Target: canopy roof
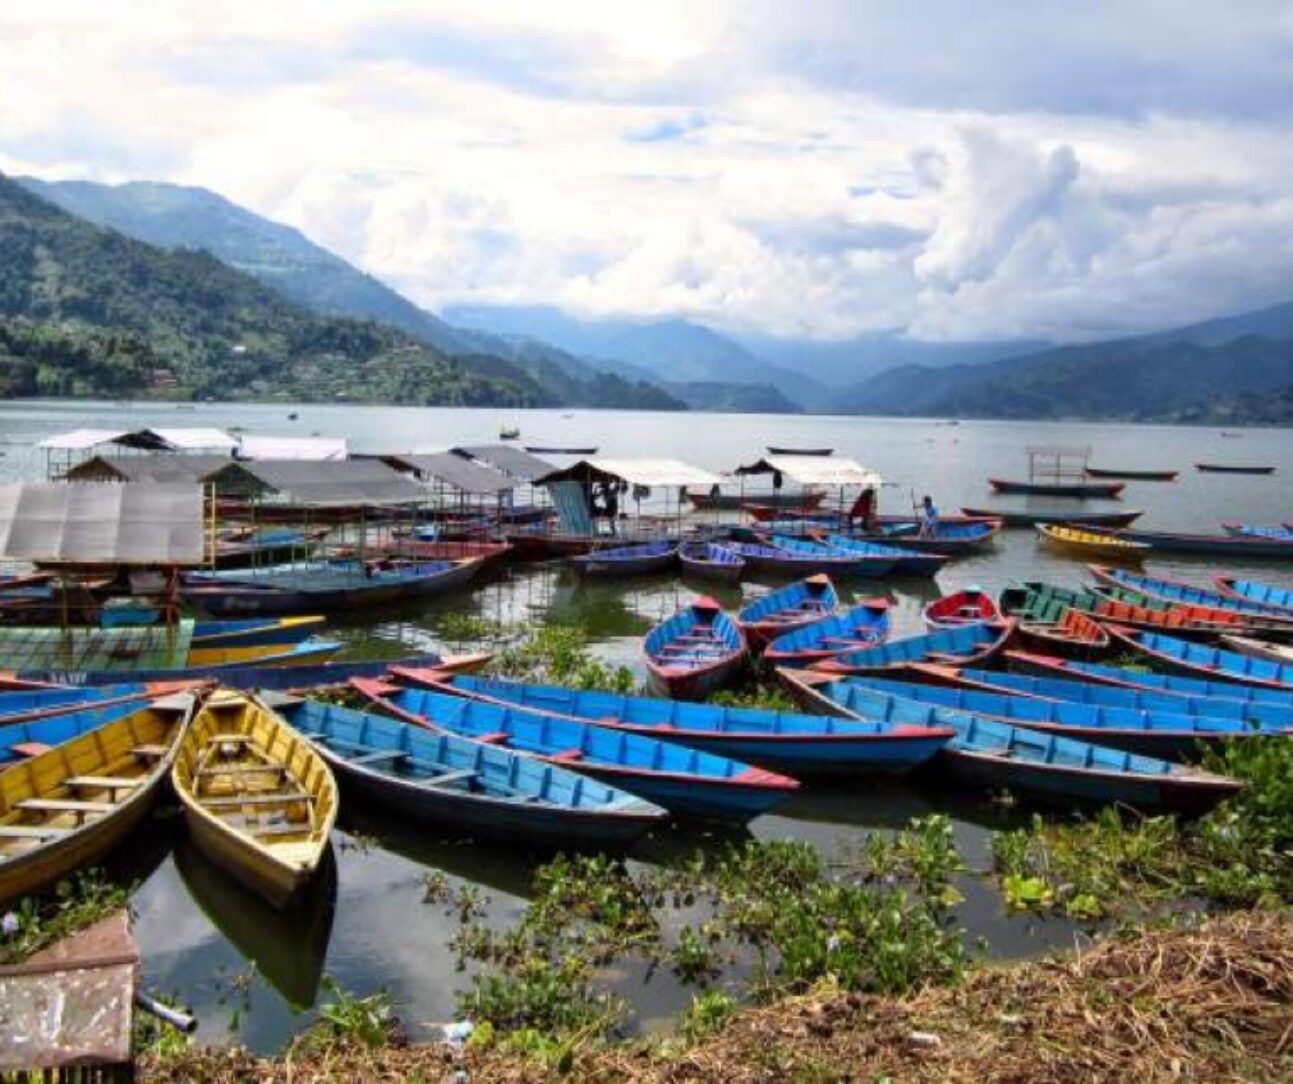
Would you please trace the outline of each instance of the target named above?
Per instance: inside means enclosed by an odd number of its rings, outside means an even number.
[[[82,428],[47,438],[38,444],[40,448],[62,451],[86,451],[104,444],[111,444],[151,451],[175,451],[201,449],[207,450],[220,449],[231,452],[239,442],[227,432],[213,427],[181,428],[162,427],[136,430],[111,430],[92,428]]]
[[[603,480],[622,481],[633,485],[671,487],[710,487],[720,484],[722,480],[718,475],[675,459],[617,459],[597,457],[580,460],[569,467],[553,471],[534,480],[539,485],[568,480]]]
[[[212,427],[193,427],[183,428],[159,427],[150,430],[173,448],[179,450],[206,450],[223,449],[231,453],[239,444],[238,439],[223,430]]]
[[[151,483],[138,485],[59,483],[13,483],[0,485],[0,556],[11,559],[91,564],[156,565],[200,565],[204,560],[203,487],[190,483]]]
[[[521,482],[530,483],[555,469],[553,464],[533,454],[508,445],[496,444],[480,446],[462,446],[449,449],[457,455],[484,463]]]
[[[348,455],[347,441],[341,438],[260,436],[247,434],[241,438],[237,452],[238,458],[250,460],[286,460],[305,461],[332,460],[345,461]]]
[[[182,455],[166,454],[138,455],[96,455],[68,470],[65,475],[71,481],[101,479],[106,474],[114,475],[127,482],[169,481],[201,482],[227,471],[239,471],[243,466],[223,454],[195,454]]]
[[[385,461],[397,469],[401,467],[412,472],[422,480],[436,480],[466,493],[492,495],[510,491],[515,487],[516,481],[497,469],[450,452],[441,452],[433,454],[406,454],[385,457]]]
[[[271,460],[240,462],[240,466],[273,492],[274,498],[286,503],[317,507],[412,505],[426,501],[426,493],[417,483],[379,460]]]
[[[748,465],[739,467],[735,473],[739,475],[778,473],[801,485],[877,487],[882,484],[881,476],[877,472],[865,467],[853,459],[840,456],[770,455]]]

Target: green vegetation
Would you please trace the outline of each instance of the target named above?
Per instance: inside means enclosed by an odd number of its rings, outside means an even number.
[[[583,631],[572,626],[545,625],[527,634],[520,642],[505,647],[491,663],[490,673],[496,676],[524,682],[563,685],[571,688],[630,693],[637,691],[637,681],[631,670],[623,666],[613,667],[594,657],[588,650],[588,639]]]
[[[96,869],[87,869],[59,882],[49,896],[22,898],[0,918],[0,966],[17,963],[60,940],[92,925],[126,906],[130,895],[129,888],[110,883]]]

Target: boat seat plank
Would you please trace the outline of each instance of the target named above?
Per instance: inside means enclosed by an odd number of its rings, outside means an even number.
[[[389,760],[398,760],[407,757],[408,753],[402,750],[375,750],[351,758],[349,762],[354,765],[364,765]]]
[[[211,735],[207,740],[209,744],[221,743],[224,744],[250,744],[253,740],[250,735],[234,732],[230,733],[219,733]]]
[[[226,796],[199,797],[199,801],[205,808],[235,808],[248,805],[261,805],[284,804],[296,802],[313,802],[313,795],[303,792],[275,793],[258,794],[248,793]]]
[[[125,777],[88,775],[71,777],[64,781],[66,786],[75,789],[103,789],[112,791],[137,788],[145,781],[140,778],[129,778]]]
[[[132,748],[131,753],[137,757],[144,759],[158,759],[166,756],[169,752],[169,747],[161,744],[143,744]]]
[[[257,838],[268,838],[278,836],[301,835],[307,835],[313,830],[313,826],[308,822],[301,822],[297,823],[286,823],[261,826],[250,825],[238,826],[244,831]]]
[[[271,774],[277,774],[286,772],[285,766],[280,764],[232,764],[223,766],[201,768],[197,774],[203,776],[236,775]]]
[[[11,752],[20,757],[28,758],[40,755],[48,751],[53,747],[45,743],[32,741],[34,742],[25,742],[15,743],[9,747]]]
[[[0,829],[0,838],[38,840],[56,837],[67,834],[72,829],[47,825],[36,826],[24,825],[2,825]]]
[[[472,740],[485,744],[500,745],[505,745],[511,740],[511,734],[506,731],[498,731],[475,736]]]
[[[113,803],[64,799],[55,799],[34,798],[22,800],[16,803],[16,807],[23,810],[58,813],[105,814],[116,808]]]
[[[549,758],[552,760],[564,762],[574,762],[580,760],[584,757],[584,753],[582,749],[576,748],[570,748],[551,754]]]
[[[470,781],[479,774],[473,770],[458,770],[427,778],[424,782],[427,785],[440,786],[463,781]]]

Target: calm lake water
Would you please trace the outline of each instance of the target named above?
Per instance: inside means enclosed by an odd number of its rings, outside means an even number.
[[[45,459],[35,442],[74,427],[240,426],[259,434],[346,436],[355,452],[376,452],[494,442],[500,424],[520,425],[523,445],[599,445],[603,456],[672,456],[720,472],[762,456],[767,445],[831,446],[877,470],[886,480],[880,510],[903,514],[927,491],[946,513],[967,506],[1022,507],[989,493],[987,476],[1026,477],[1028,444],[1091,445],[1097,466],[1181,469],[1176,484],[1130,482],[1119,506],[1145,509],[1140,526],[1213,531],[1223,519],[1267,524],[1293,519],[1293,432],[1247,429],[1228,439],[1219,430],[1146,426],[935,421],[823,417],[211,404],[188,410],[153,404],[0,402],[0,479],[45,477]],[[173,817],[132,850],[133,875],[143,880],[134,900],[149,987],[180,996],[201,1018],[200,1040],[274,1049],[299,1026],[325,972],[353,991],[388,988],[412,1025],[450,1020],[459,983],[448,942],[458,924],[438,906],[422,902],[424,874],[442,870],[454,884],[475,883],[488,895],[491,918],[507,922],[522,911],[536,858],[412,828],[351,808],[334,845],[335,865],[301,912],[279,916],[235,886],[184,843]],[[584,585],[557,564],[506,570],[467,595],[399,611],[349,616],[330,629],[353,655],[454,648],[438,633],[446,614],[476,614],[514,626],[550,621],[583,625],[599,655],[641,671],[640,636],[694,593],[676,577]],[[1003,815],[988,803],[911,783],[868,782],[814,790],[749,826],[754,837],[803,839],[829,851],[934,810],[953,815],[963,856],[972,868],[989,866],[988,838]],[[893,598],[897,633],[917,631],[920,606],[938,592],[975,584],[994,591],[1013,580],[1039,578],[1077,585],[1083,566],[1039,547],[1029,531],[1006,532],[992,553],[953,563],[937,580],[872,584]],[[997,956],[1018,956],[1072,943],[1073,929],[1065,922],[1007,917],[996,894],[969,877],[958,918],[972,936],[984,935]],[[617,988],[635,998],[639,1026],[649,1027],[688,1004],[690,994],[659,973],[649,983],[630,973],[617,976]],[[740,837],[669,829],[640,847],[633,860],[657,864]],[[1276,464],[1274,477],[1197,474],[1194,462]],[[1217,569],[1202,561],[1184,559],[1148,563],[1148,570],[1203,582]],[[1293,571],[1257,562],[1239,569],[1260,578],[1293,586]],[[719,594],[731,606],[765,588],[753,583]]]

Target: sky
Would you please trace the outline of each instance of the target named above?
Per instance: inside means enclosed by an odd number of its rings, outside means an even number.
[[[890,330],[926,340],[1040,339],[1079,341],[1177,325],[1293,298],[1293,5],[1262,0],[1085,0],[748,0],[546,0],[542,3],[439,0],[45,0],[0,5],[0,170],[54,179],[155,180],[205,186],[304,233],[425,305],[550,304],[582,316],[683,317],[732,331],[829,340]]]

